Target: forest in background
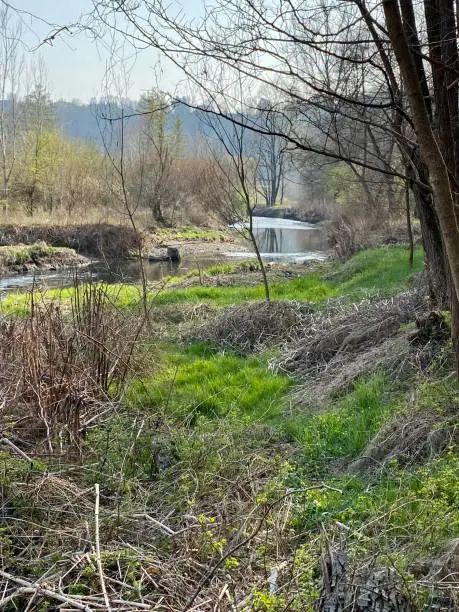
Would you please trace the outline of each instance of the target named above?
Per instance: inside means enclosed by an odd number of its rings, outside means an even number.
[[[215,100],[209,92],[198,103],[194,94],[177,99],[156,88],[147,93],[138,102],[110,92],[110,85],[117,81],[114,74],[107,76],[107,94],[86,104],[76,101],[53,101],[45,66],[38,56],[25,59],[22,43],[23,27],[9,6],[4,5],[0,15],[0,190],[4,220],[25,217],[71,223],[73,218],[130,222],[126,206],[140,218],[143,225],[171,225],[221,223],[240,207],[234,197],[234,184],[238,182],[228,158],[235,158],[238,140],[250,175],[250,193],[253,206],[286,206],[332,218],[345,215],[370,229],[379,225],[382,219],[398,221],[406,215],[404,163],[395,139],[382,126],[387,114],[385,106],[374,105],[371,124],[365,120],[365,105],[357,122],[342,108],[332,121],[329,110],[317,99],[313,105],[295,104],[273,88],[269,99],[265,94],[224,106],[223,111],[213,115]],[[308,147],[297,146],[300,139],[309,141]]]

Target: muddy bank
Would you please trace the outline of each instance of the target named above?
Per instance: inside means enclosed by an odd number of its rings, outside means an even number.
[[[58,248],[49,246],[44,243],[39,243],[31,245],[18,244],[13,246],[0,246],[0,274],[5,275],[22,274],[39,270],[56,270],[62,268],[72,268],[87,265],[90,261],[85,257],[77,253],[72,249],[62,247]]]
[[[154,242],[155,236],[151,236],[149,248],[144,250],[148,252],[148,256],[161,258],[167,254],[167,248],[177,248],[181,256],[204,255],[215,256],[236,252],[246,252],[249,257],[251,254],[249,244],[241,239],[231,237],[227,240],[223,241],[211,241],[200,238],[194,239],[178,239],[176,238],[165,241],[161,241],[159,244]]]
[[[38,242],[43,242],[53,247],[66,247],[74,250],[83,255],[90,257],[123,258],[131,256],[138,247],[140,238],[131,228],[124,226],[118,226],[107,224],[91,224],[89,225],[55,226],[16,226],[12,225],[0,226],[0,246],[12,246],[20,244],[27,245],[32,245]]]
[[[56,226],[20,226],[8,225],[0,226],[0,246],[31,245],[42,242],[54,247],[65,247],[70,248],[81,254],[91,258],[118,259],[128,259],[136,256],[140,245],[146,257],[163,255],[168,247],[177,247],[182,255],[205,254],[215,254],[234,251],[248,250],[237,237],[220,230],[196,229],[160,229],[150,228],[137,233],[131,227],[106,224],[90,224],[86,225]]]

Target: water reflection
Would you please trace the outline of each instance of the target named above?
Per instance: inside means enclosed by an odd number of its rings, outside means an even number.
[[[286,253],[305,253],[309,251],[325,251],[327,248],[327,242],[325,233],[322,228],[292,229],[268,228],[260,228],[255,230],[255,235],[259,249],[265,253],[275,253],[279,254]]]
[[[302,222],[282,219],[259,217],[253,217],[253,230],[258,247],[263,256],[268,257],[275,256],[290,259],[309,259],[325,257],[328,247],[326,231],[324,227]],[[238,224],[235,229],[242,229],[244,225]]]
[[[260,250],[269,253],[275,253],[282,252],[282,230],[279,231],[273,228],[268,228],[266,229],[257,231],[256,237],[258,246]],[[279,240],[277,239],[279,234]]]

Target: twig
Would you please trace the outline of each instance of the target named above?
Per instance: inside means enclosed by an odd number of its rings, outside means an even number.
[[[8,446],[16,453],[31,463],[33,463],[33,461],[28,455],[15,445],[12,441],[5,437],[1,437],[3,438],[0,438],[0,444],[4,444]]]
[[[24,589],[19,589],[12,595],[16,596],[21,593],[28,592],[32,593],[37,592],[51,598],[73,606],[79,609],[84,610],[87,612],[92,612],[90,607],[83,603],[72,598],[43,587],[39,584],[30,582],[20,578],[16,577],[9,573],[2,570],[0,570],[0,577],[10,580],[20,585]],[[0,604],[2,607],[8,597]],[[11,595],[10,601],[13,597]],[[27,589],[25,592],[24,588]]]
[[[133,514],[132,517],[135,518],[144,518],[146,519],[161,529],[166,533],[171,536],[174,536],[178,534],[173,530],[150,515],[146,513],[141,513],[143,514]]]
[[[103,571],[100,549],[99,524],[99,510],[100,496],[99,485],[97,482],[95,486],[95,546],[96,560],[98,569],[101,588],[102,592],[108,612],[111,612],[111,607],[106,588]]]
[[[30,594],[36,595],[37,590],[33,587],[20,587],[10,595],[4,598],[0,603],[0,608],[4,608],[17,597],[21,595]],[[32,596],[31,600],[34,598]]]

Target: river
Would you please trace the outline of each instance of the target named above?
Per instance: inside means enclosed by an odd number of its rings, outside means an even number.
[[[264,217],[253,217],[253,231],[263,259],[293,261],[300,263],[310,260],[318,260],[326,258],[329,249],[326,230],[322,225],[315,225],[298,221]],[[244,230],[247,224],[235,224],[231,227],[237,230]],[[236,255],[244,256],[242,252]]]
[[[323,259],[327,256],[327,247],[326,233],[323,227],[301,222],[275,218],[253,217],[254,231],[259,249],[266,260],[282,260],[299,263],[310,260]],[[0,278],[0,293],[28,291],[34,285],[38,288],[59,288],[73,285],[76,277],[80,282],[97,281],[105,281],[109,283],[135,283],[140,281],[140,266],[135,260],[112,260],[108,261],[93,261],[88,265],[75,270],[63,269],[23,274],[18,274]],[[190,255],[184,254],[180,263],[164,262],[144,262],[144,268],[148,281],[156,281],[170,275],[182,276],[197,268],[204,269],[209,266],[236,258],[251,258],[251,253],[242,250],[225,253],[205,254],[194,253]],[[241,230],[241,226],[232,226],[236,230]]]

